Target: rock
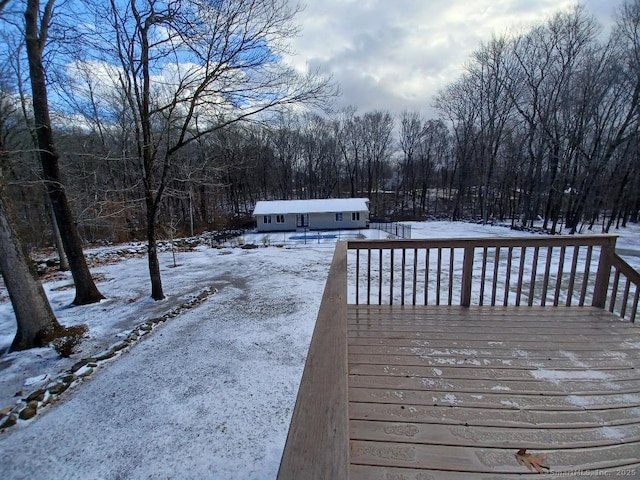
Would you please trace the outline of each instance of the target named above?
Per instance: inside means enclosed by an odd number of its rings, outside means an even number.
[[[27,402],[34,401],[42,401],[45,395],[45,390],[43,389],[38,389],[30,394],[26,399]]]
[[[83,367],[88,363],[90,359],[82,359],[74,364],[70,369],[69,371],[73,373],[74,373],[78,370]]]
[[[127,342],[123,340],[123,341],[117,343],[113,345],[112,345],[110,349],[114,351],[114,353],[123,349],[127,347],[128,346],[128,342]]]
[[[92,374],[94,369],[88,366],[86,366],[86,368],[81,369],[83,370],[78,371],[78,377],[81,378],[85,377],[91,374]]]
[[[98,361],[102,361],[111,358],[115,355],[115,351],[113,349],[109,349],[95,356],[95,360]]]
[[[0,417],[5,417],[9,415],[11,413],[12,409],[11,407],[6,407],[0,410]]]
[[[77,377],[73,374],[65,374],[60,378],[63,383],[65,383],[69,384],[73,382],[76,378]]]
[[[39,405],[39,401],[35,400],[32,400],[27,403],[27,407],[32,409],[37,410],[37,409]]]
[[[28,420],[34,417],[37,413],[37,409],[29,407],[27,407],[20,411],[19,418],[22,420]]]
[[[11,414],[0,425],[0,429],[6,428],[14,426],[17,422],[18,418],[18,416],[14,414]]]
[[[69,384],[61,383],[57,383],[48,389],[50,394],[54,395],[58,395],[65,391],[69,386]]]

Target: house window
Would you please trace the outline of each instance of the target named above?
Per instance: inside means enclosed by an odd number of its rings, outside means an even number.
[[[337,213],[335,213],[335,220],[336,222],[340,222],[343,221],[343,213],[341,212]]]
[[[360,212],[352,212],[351,218],[352,216],[352,221],[359,221],[360,219]]]
[[[276,223],[283,223],[285,222],[284,217],[284,215],[276,215]]]
[[[264,223],[266,224],[270,224],[272,222],[271,215],[265,215],[263,218]]]

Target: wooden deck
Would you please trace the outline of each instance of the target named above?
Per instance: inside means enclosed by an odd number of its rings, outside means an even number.
[[[584,471],[614,474],[628,472],[627,478],[640,478],[640,329],[603,310],[589,307],[581,308],[502,307],[360,306],[348,306],[348,397],[350,454],[349,478],[366,480],[409,479],[511,478],[532,472],[517,463],[514,454],[521,448],[546,455],[546,464],[553,473]]]
[[[640,328],[635,321],[639,313],[640,275],[615,253],[615,236],[585,236],[378,242],[366,241],[338,242],[309,351],[277,479],[282,480],[342,480],[512,479],[534,474],[538,478],[582,478],[586,476],[640,478]],[[518,450],[545,455],[546,473],[538,474],[515,461]]]

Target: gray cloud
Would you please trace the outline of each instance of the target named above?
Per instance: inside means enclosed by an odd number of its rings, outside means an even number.
[[[335,106],[355,105],[362,111],[373,109],[387,109],[395,113],[407,109],[420,111],[427,117],[436,116],[431,106],[434,95],[461,74],[464,63],[481,42],[489,40],[492,34],[518,30],[543,20],[559,9],[568,8],[575,4],[574,0],[463,0],[400,0],[393,2],[378,0],[319,0],[309,4],[297,19],[303,29],[293,45],[298,55],[291,60],[300,69],[312,67],[331,74],[340,85],[342,95]],[[612,11],[622,0],[587,0],[582,2],[604,25],[609,25]]]

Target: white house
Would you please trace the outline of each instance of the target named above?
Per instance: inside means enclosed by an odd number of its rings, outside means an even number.
[[[369,224],[369,200],[365,198],[346,198],[340,199],[290,200],[266,201],[257,201],[253,214],[257,223],[258,232],[279,231],[293,231],[298,229],[321,230],[367,228]]]

